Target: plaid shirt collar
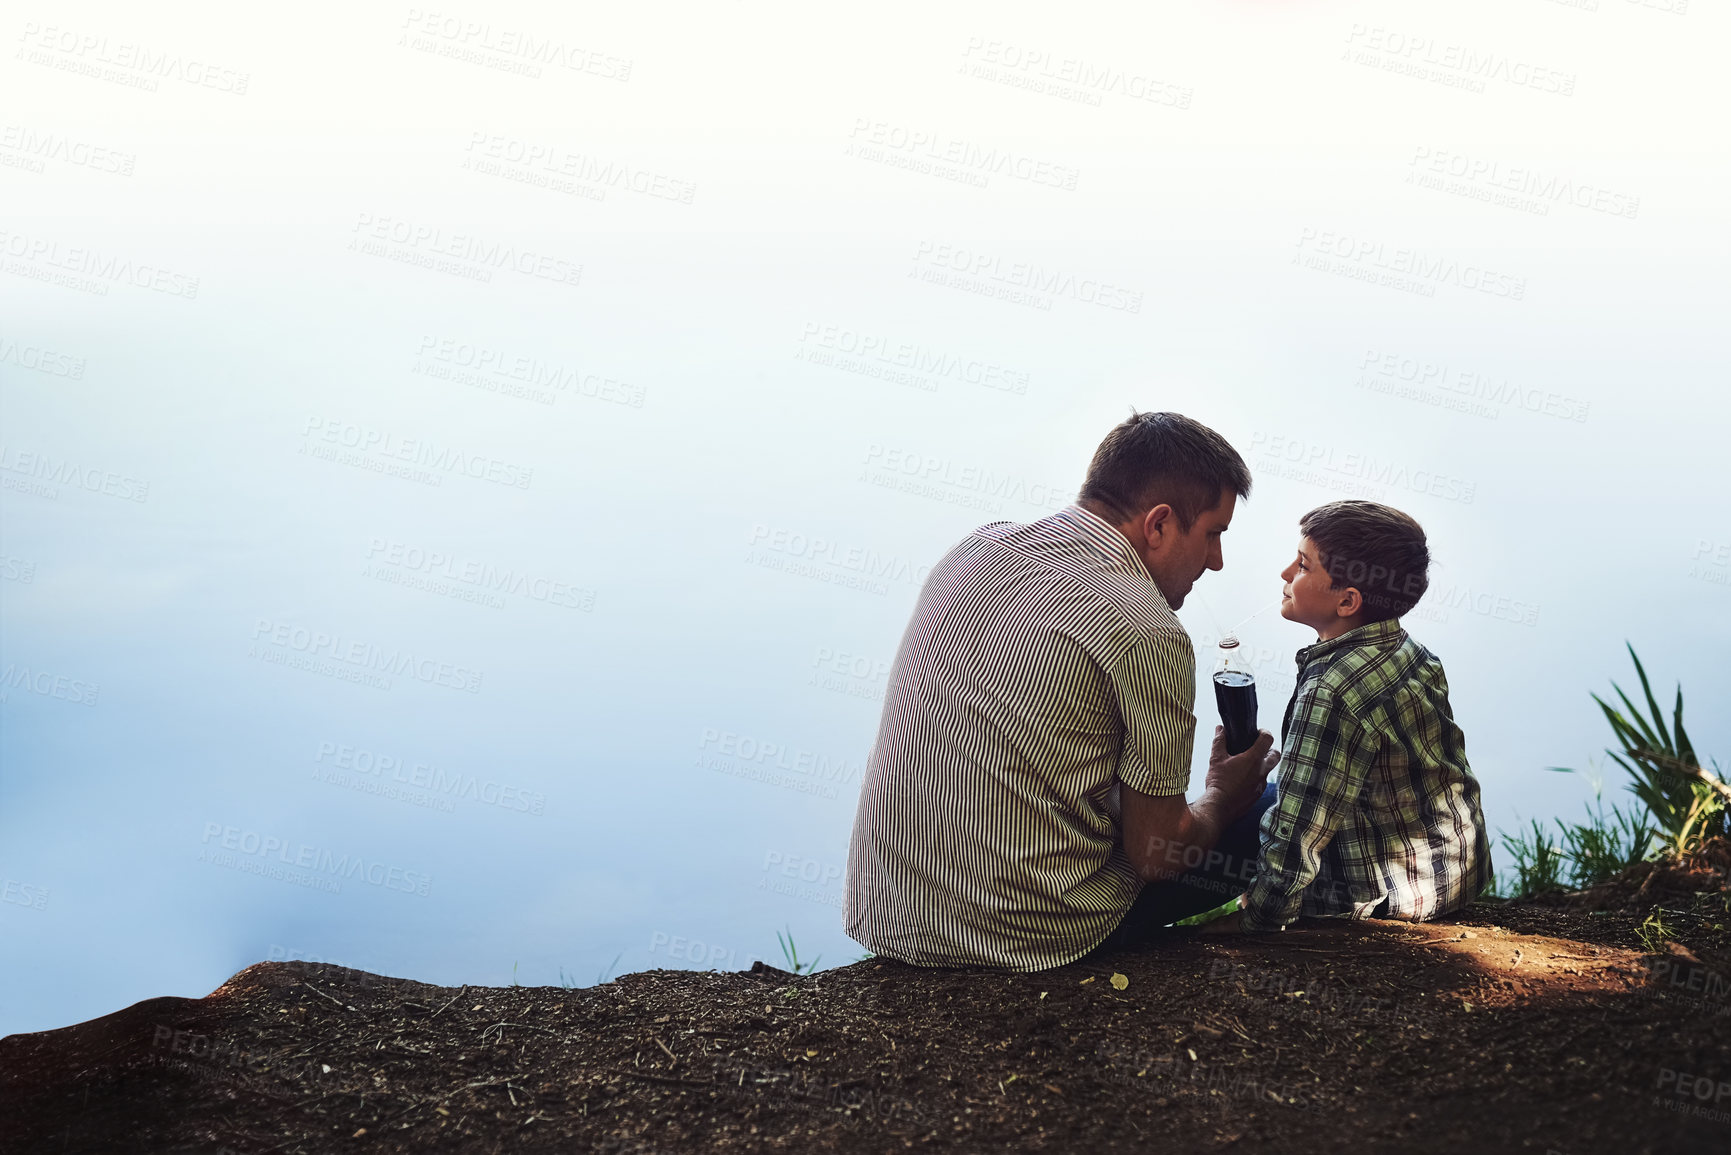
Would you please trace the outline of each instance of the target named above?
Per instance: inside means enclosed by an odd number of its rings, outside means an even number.
[[[1125,536],[1114,526],[1080,505],[1074,502],[1054,514],[1052,520],[1061,522],[1077,531],[1078,538],[1105,559],[1153,584],[1153,580],[1144,563]]]
[[[1387,649],[1398,646],[1406,635],[1397,619],[1386,619],[1357,627],[1333,638],[1300,648],[1295,655],[1296,663],[1301,673],[1309,661],[1336,651],[1361,646]]]

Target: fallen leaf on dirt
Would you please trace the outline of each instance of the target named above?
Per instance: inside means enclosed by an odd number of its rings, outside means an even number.
[[[1109,980],[1113,988],[1121,991],[1127,988],[1129,984],[1129,978],[1121,973],[1114,973]]]

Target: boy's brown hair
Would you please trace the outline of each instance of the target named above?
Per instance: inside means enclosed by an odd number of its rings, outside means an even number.
[[[1388,506],[1362,500],[1342,500],[1316,507],[1300,519],[1300,531],[1314,543],[1333,589],[1356,588],[1362,595],[1364,623],[1398,618],[1413,608],[1428,588],[1429,554],[1423,529],[1411,516]]]

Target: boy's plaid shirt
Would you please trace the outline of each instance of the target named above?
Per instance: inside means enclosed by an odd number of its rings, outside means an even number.
[[[1367,916],[1387,899],[1386,917],[1418,921],[1448,913],[1470,903],[1492,876],[1477,783],[1466,761],[1463,734],[1452,718],[1443,668],[1433,654],[1409,638],[1396,619],[1369,624],[1297,651],[1298,681],[1283,722],[1277,800],[1262,818],[1258,872],[1244,902],[1243,925],[1250,930],[1276,930],[1300,916]]]

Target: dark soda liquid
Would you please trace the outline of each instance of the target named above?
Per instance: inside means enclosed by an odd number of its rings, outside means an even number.
[[[1257,735],[1257,704],[1254,678],[1250,674],[1236,671],[1220,671],[1213,675],[1217,704],[1225,731],[1225,745],[1228,754],[1237,754],[1249,749],[1255,742]]]

